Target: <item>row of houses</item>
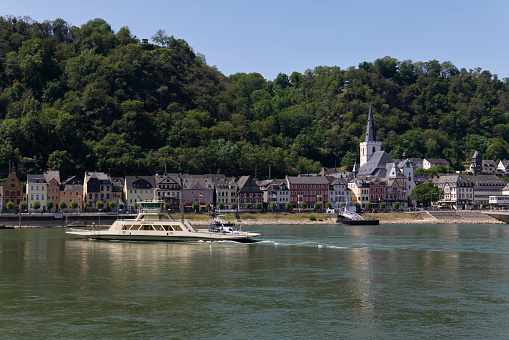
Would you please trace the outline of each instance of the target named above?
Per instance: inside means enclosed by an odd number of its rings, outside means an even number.
[[[191,208],[195,202],[203,209],[208,205],[215,207],[221,206],[225,209],[254,207],[260,202],[267,208],[286,209],[289,202],[295,209],[305,205],[312,207],[317,203],[323,208],[328,201],[335,207],[351,202],[351,192],[347,184],[347,179],[332,175],[328,176],[323,173],[310,175],[287,176],[283,179],[277,179],[258,181],[249,176],[243,176],[238,179],[217,174],[197,175],[173,173],[149,176],[136,176],[114,177],[102,172],[86,172],[83,178],[75,175],[61,182],[59,171],[47,171],[42,174],[28,174],[25,189],[15,173],[11,173],[7,179],[0,187],[0,209],[5,210],[7,202],[12,202],[16,210],[23,201],[27,202],[28,211],[47,210],[49,200],[54,204],[48,207],[70,209],[75,201],[76,209],[81,210],[88,206],[94,209],[96,202],[101,200],[106,207],[113,201],[117,207],[120,203],[129,211],[135,210],[136,204],[142,201],[155,199],[164,200],[172,209],[178,209],[182,203],[187,208]]]
[[[406,158],[398,164],[382,151],[376,151],[369,162],[349,173],[339,173],[334,169],[323,169],[321,173],[295,176],[287,176],[283,179],[262,180],[258,181],[249,176],[243,176],[238,179],[221,175],[157,174],[153,176],[137,176],[113,177],[101,172],[87,172],[84,177],[73,176],[61,182],[59,171],[48,171],[42,174],[28,174],[25,189],[15,174],[11,173],[7,179],[0,187],[0,210],[5,210],[7,202],[12,202],[17,209],[22,201],[27,201],[28,211],[35,211],[35,201],[39,202],[39,209],[47,209],[47,202],[51,201],[56,209],[64,202],[63,206],[68,209],[76,202],[76,209],[83,210],[86,202],[93,209],[97,201],[101,201],[106,205],[113,201],[116,206],[121,203],[128,211],[134,211],[137,203],[146,200],[158,199],[166,202],[174,209],[179,209],[181,202],[188,210],[196,202],[202,209],[209,205],[231,210],[233,202],[238,208],[242,209],[262,203],[265,208],[286,209],[288,204],[297,209],[305,205],[312,207],[317,203],[323,208],[329,201],[334,209],[346,204],[358,204],[365,209],[370,202],[376,209],[383,202],[389,207],[394,206],[396,202],[403,208],[415,203],[408,198],[413,188],[420,183],[431,182],[444,191],[444,196],[437,204],[454,208],[479,207],[509,203],[509,186],[496,175],[478,174],[444,174],[428,177],[414,176],[414,165]]]

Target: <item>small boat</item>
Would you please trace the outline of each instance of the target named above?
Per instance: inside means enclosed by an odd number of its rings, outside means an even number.
[[[4,224],[0,224],[0,229],[15,229],[15,227],[13,226],[8,226]]]
[[[84,237],[89,239],[110,240],[149,241],[169,241],[173,242],[194,241],[234,241],[244,243],[249,243],[258,242],[253,238],[261,236],[261,234],[252,232],[238,231],[233,228],[212,230],[210,229],[195,229],[186,219],[176,220],[165,210],[163,201],[146,201],[140,203],[140,211],[135,219],[123,220],[117,220],[107,229],[96,228],[94,227],[86,229],[71,228],[66,231],[67,234]]]
[[[235,222],[227,220],[226,215],[218,215],[213,217],[213,220],[210,225],[211,229],[214,229],[222,227],[235,227]]]

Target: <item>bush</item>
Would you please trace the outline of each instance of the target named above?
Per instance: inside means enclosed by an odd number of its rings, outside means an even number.
[[[311,215],[310,214],[308,218],[309,220],[310,221],[316,221],[316,216],[312,214]]]

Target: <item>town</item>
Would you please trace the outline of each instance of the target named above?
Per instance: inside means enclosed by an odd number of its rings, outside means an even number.
[[[458,210],[507,207],[509,203],[509,186],[500,178],[509,172],[509,161],[500,160],[498,165],[492,160],[483,160],[477,150],[471,158],[470,171],[422,175],[418,170],[448,170],[449,162],[443,159],[420,158],[408,158],[404,153],[401,159],[392,159],[382,148],[382,141],[377,141],[372,111],[370,104],[365,141],[360,143],[360,156],[359,165],[355,164],[351,172],[339,172],[333,168],[323,168],[320,173],[289,176],[279,179],[258,180],[250,176],[230,177],[220,174],[198,174],[167,173],[150,176],[135,176],[115,177],[103,172],[86,172],[83,177],[76,175],[62,181],[59,170],[46,171],[42,174],[27,174],[25,186],[12,170],[4,183],[0,184],[0,212],[40,212],[55,210],[66,212],[95,211],[108,208],[112,211],[134,212],[140,202],[155,199],[165,201],[167,209],[178,210],[182,208],[189,211],[232,210],[267,210],[274,211],[338,209],[348,205],[354,205],[361,209],[396,210],[414,208],[422,208],[423,204],[412,199],[411,195],[414,188],[420,184],[430,183],[442,190],[442,195],[433,205],[437,208],[445,208]]]

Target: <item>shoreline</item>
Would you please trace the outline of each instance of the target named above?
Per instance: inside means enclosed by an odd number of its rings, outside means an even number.
[[[507,223],[485,215],[472,217],[446,216],[440,218],[424,213],[390,214],[380,213],[381,214],[367,215],[366,217],[378,219],[380,225],[409,224],[507,224]],[[316,220],[310,221],[308,217],[310,214],[293,215],[289,218],[281,217],[277,215],[264,218],[258,218],[266,216],[255,214],[241,215],[241,220],[232,220],[236,223],[237,227],[244,226],[271,225],[275,226],[280,225],[343,225],[340,223],[336,223],[336,218],[326,214],[316,214]],[[24,224],[22,220],[21,228],[58,228],[73,227],[69,224],[65,225],[57,223],[53,224],[49,221],[40,224],[32,220]],[[208,226],[212,220],[201,218],[191,215],[186,218],[191,224],[199,227]],[[19,229],[20,226],[12,221],[11,223],[0,222],[0,223],[15,228],[8,229]],[[109,226],[112,222],[104,219],[100,226],[105,227]],[[86,222],[79,226],[87,226]]]

